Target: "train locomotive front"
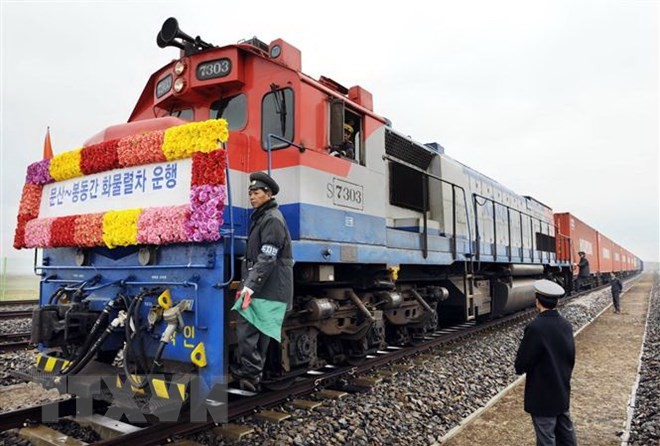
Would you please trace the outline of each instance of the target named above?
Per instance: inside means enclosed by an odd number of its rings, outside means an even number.
[[[279,38],[267,45],[255,38],[221,48],[181,32],[175,19],[167,19],[157,38],[160,47],[176,46],[180,57],[151,75],[127,123],[106,128],[79,148],[30,165],[19,212],[15,243],[16,248],[42,248],[40,259],[35,254],[35,270],[41,276],[40,307],[33,316],[32,339],[42,349],[31,377],[75,393],[126,401],[143,412],[153,412],[164,406],[208,400],[214,388],[231,391],[226,365],[235,360],[235,313],[229,311],[239,282],[249,220],[248,175],[254,171],[269,171],[282,188],[277,200],[291,232],[295,264],[294,304],[284,323],[281,344],[271,342],[264,378],[266,385],[283,386],[299,375],[328,364],[359,362],[386,346],[416,342],[443,325],[488,318],[513,312],[533,304],[533,281],[544,276],[571,288],[570,259],[557,259],[556,246],[567,241],[555,229],[552,210],[534,198],[522,196],[447,156],[439,144],[421,144],[393,129],[388,120],[374,113],[371,93],[359,86],[347,88],[326,76],[316,80],[302,73],[301,51]],[[332,156],[348,136],[355,151],[349,156]]]

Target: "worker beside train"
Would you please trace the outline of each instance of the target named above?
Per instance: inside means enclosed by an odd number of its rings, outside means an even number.
[[[281,342],[281,330],[286,311],[291,309],[293,298],[293,260],[290,234],[285,220],[274,197],[279,191],[279,185],[269,176],[262,172],[255,172],[250,175],[249,198],[253,209],[246,247],[246,254],[242,264],[242,282],[236,295],[237,299],[232,309],[238,311],[237,330],[239,365],[232,369],[232,374],[240,380],[239,385],[244,390],[259,391],[264,366],[270,339]]]
[[[580,258],[579,262],[573,265],[579,268],[578,275],[576,279],[575,286],[575,291],[580,291],[583,286],[589,281],[590,275],[590,269],[589,262],[584,251],[579,251],[578,254]]]
[[[610,280],[612,299],[613,301],[614,313],[620,314],[620,295],[623,288],[621,280],[614,275],[614,273],[610,273]]]
[[[537,446],[573,446],[577,444],[576,435],[569,411],[570,405],[570,381],[575,362],[575,344],[571,325],[556,309],[559,297],[564,296],[564,289],[556,283],[548,280],[537,280],[534,285],[536,299],[535,304],[539,313],[535,319],[527,325],[515,359],[515,370],[517,374],[526,374],[524,397],[524,410],[530,413],[535,431]]]

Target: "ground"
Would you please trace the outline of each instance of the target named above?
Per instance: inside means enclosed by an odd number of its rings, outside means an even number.
[[[577,431],[578,443],[582,446],[612,446],[621,444],[621,436],[627,417],[627,406],[636,377],[653,277],[647,274],[622,297],[622,314],[614,314],[610,307],[593,323],[576,336],[576,364],[572,379],[571,412]],[[492,407],[444,444],[448,446],[501,445],[534,446],[535,438],[529,415],[523,411],[523,382],[515,387]]]

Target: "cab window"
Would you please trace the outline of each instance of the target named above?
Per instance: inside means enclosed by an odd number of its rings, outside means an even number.
[[[268,93],[263,97],[262,104],[262,130],[261,134],[262,148],[267,149],[268,145],[268,135],[271,134],[278,136],[292,142],[294,134],[294,127],[293,123],[294,119],[294,99],[293,90],[289,88],[283,89],[276,89]],[[271,138],[270,145],[271,149],[283,148],[290,145],[277,139]]]
[[[210,118],[215,119],[224,118],[228,123],[229,130],[239,130],[245,127],[247,120],[247,99],[245,94],[240,94],[233,96],[219,99],[212,103],[210,109]]]

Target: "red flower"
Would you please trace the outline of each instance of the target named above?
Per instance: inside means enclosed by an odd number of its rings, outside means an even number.
[[[224,150],[216,150],[208,153],[196,152],[192,155],[193,162],[191,186],[214,185],[224,185],[226,181],[225,175],[226,159]]]
[[[77,246],[84,247],[103,246],[103,213],[99,213],[95,214],[86,214],[77,216],[75,221],[74,236],[74,244]]]
[[[19,216],[27,216],[31,219],[38,217],[40,208],[43,186],[35,184],[25,183],[23,188],[21,200],[19,208]]]
[[[126,137],[120,139],[117,146],[118,160],[120,167],[126,167],[138,165],[148,164],[167,161],[161,147],[163,143],[164,131],[150,131],[142,134],[134,135]]]
[[[26,247],[25,242],[25,231],[26,223],[33,219],[26,215],[22,215],[18,214],[17,223],[13,245],[15,249],[20,249]]]
[[[119,139],[106,141],[83,148],[81,152],[81,170],[85,175],[112,170],[119,167],[117,148]]]
[[[64,246],[75,246],[75,239],[74,235],[75,231],[75,223],[78,216],[74,216],[60,217],[55,219],[51,228],[50,241],[51,246],[55,247]]]

